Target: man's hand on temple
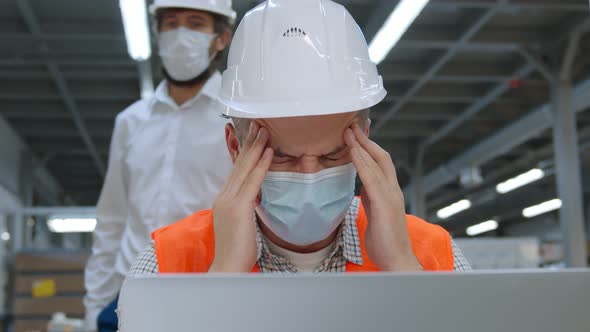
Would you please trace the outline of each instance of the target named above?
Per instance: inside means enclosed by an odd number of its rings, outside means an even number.
[[[246,273],[251,271],[256,262],[257,251],[255,217],[254,210],[259,200],[259,192],[263,181],[272,161],[273,155],[273,150],[266,147],[269,139],[268,130],[260,127],[256,122],[252,120],[249,132],[234,166],[233,170],[224,187],[215,202],[213,210],[215,235],[215,258],[208,272],[237,272]]]
[[[383,271],[415,271],[423,269],[413,252],[407,229],[404,197],[397,178],[395,167],[389,154],[364,134],[356,123],[350,128],[345,131],[345,141],[351,149],[352,159],[363,185],[361,196],[368,220],[368,225],[365,238],[367,252],[371,260]]]

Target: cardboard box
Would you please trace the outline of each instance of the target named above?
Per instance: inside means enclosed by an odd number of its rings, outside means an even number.
[[[85,293],[84,276],[81,272],[80,274],[51,274],[29,275],[18,275],[15,279],[15,292],[20,296],[31,296],[34,283],[40,280],[54,280],[56,287],[56,294],[57,296],[66,294],[71,295],[77,294],[81,296]]]
[[[67,272],[78,271],[83,272],[88,258],[88,253],[21,253],[16,256],[15,265],[16,273],[29,272]]]
[[[56,312],[63,312],[68,316],[75,318],[79,318],[84,316],[85,310],[83,304],[83,297],[61,297],[56,297],[35,299],[19,297],[15,298],[14,307],[14,312],[15,316],[50,316]]]
[[[84,269],[89,255],[85,252],[25,252],[17,255],[15,261],[15,271],[14,288],[16,296],[14,300],[14,332],[47,332],[47,324],[55,312],[64,312],[68,317],[77,318],[83,318],[84,314],[83,297],[85,292],[84,283]],[[41,297],[33,298],[33,285],[37,286],[36,295]]]
[[[14,322],[14,332],[47,332],[47,324],[49,319],[45,320],[33,319],[35,320],[23,319],[16,319]]]

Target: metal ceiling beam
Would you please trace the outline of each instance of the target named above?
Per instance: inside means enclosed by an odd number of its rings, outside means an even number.
[[[554,149],[552,142],[536,150],[528,150],[521,155],[521,157],[499,168],[495,168],[489,172],[485,174],[484,181],[476,191],[481,191],[482,188],[491,187],[502,181],[506,180],[537,165],[543,168],[553,162],[552,156]],[[463,188],[459,190],[434,197],[428,201],[428,208],[433,209],[448,205],[449,203],[457,201],[466,196],[474,192],[474,189],[467,188]],[[582,153],[590,148],[590,125],[579,131],[579,152]]]
[[[543,106],[513,124],[499,131],[488,139],[466,151],[462,154],[430,173],[425,181],[425,192],[429,194],[432,190],[454,180],[461,170],[467,167],[477,166],[515,147],[553,125],[553,106],[546,102]],[[573,112],[580,112],[590,107],[590,77],[578,85],[574,91],[572,104]],[[577,36],[578,40],[581,35],[590,29],[590,20],[585,19],[580,23],[572,27],[566,35]],[[457,124],[452,123],[435,135],[429,144],[432,144],[455,128]],[[534,61],[530,61],[527,65],[518,71],[524,70],[520,74],[539,68],[540,64]],[[573,61],[573,52],[568,52],[563,63],[571,65],[564,68],[570,68]],[[472,112],[466,112],[462,115],[469,116]],[[405,191],[411,190],[411,185]],[[470,111],[476,111],[477,108]],[[550,82],[554,83],[555,79]],[[457,122],[461,121],[460,117]],[[572,44],[570,39],[570,47]]]
[[[419,149],[425,149],[437,143],[449,134],[454,130],[480,112],[508,91],[510,87],[507,81],[506,81],[499,84],[487,94],[463,111],[460,115],[443,127],[441,128],[431,135],[421,144]],[[534,65],[527,63],[513,74],[513,78],[523,78],[531,74],[534,70]]]
[[[23,152],[32,155],[32,165],[39,165],[39,158],[34,156],[31,148],[14,129],[14,128],[7,123],[0,114],[0,145],[0,186],[17,195],[19,194],[18,174],[23,171],[19,165],[21,159],[19,155]],[[54,175],[49,172],[46,167],[34,167],[28,176],[32,177],[33,184],[40,196],[48,202],[56,205],[63,194],[63,189],[56,179]]]
[[[24,215],[40,215],[63,214],[70,214],[96,215],[96,207],[60,207],[54,206],[56,207],[27,207],[20,209],[4,209],[0,210],[1,213],[20,213]]]
[[[498,83],[507,82],[515,77],[510,76],[495,75],[437,75],[431,79],[432,82],[441,83]],[[421,75],[415,74],[396,74],[394,73],[390,74],[384,73],[383,76],[385,83],[392,81],[412,81],[420,79]],[[547,85],[546,81],[542,80],[527,80],[526,85]]]
[[[576,115],[571,106],[572,69],[574,60],[578,52],[581,35],[581,31],[577,30],[571,37],[565,52],[558,79],[553,81],[552,88],[553,135],[558,197],[563,201],[563,207],[559,212],[560,223],[564,239],[563,244],[565,251],[565,260],[568,267],[587,267],[588,257],[586,250],[585,224],[583,202],[582,182],[580,160],[578,149],[578,139]]]
[[[450,63],[440,72],[432,78],[432,82],[441,82],[445,83],[452,82],[464,82],[468,83],[477,82],[484,82],[497,83],[504,82],[512,78],[511,76],[517,68],[513,61],[500,63],[485,61],[481,62],[468,62]],[[428,64],[421,62],[393,62],[380,65],[380,72],[386,82],[394,80],[418,80],[428,68]],[[526,83],[535,85],[546,84],[546,80],[538,79],[527,80]]]
[[[28,107],[20,107],[16,108],[11,108],[7,110],[1,110],[0,115],[8,119],[13,120],[41,121],[52,120],[67,120],[71,119],[71,115],[60,108],[46,107],[32,109]],[[111,125],[118,112],[98,110],[98,106],[91,111],[87,110],[81,113],[85,119],[91,119],[101,121],[101,120],[106,121]]]
[[[474,103],[464,111],[456,118],[440,129],[436,131],[425,140],[419,144],[415,163],[414,163],[416,171],[412,179],[413,186],[412,205],[412,213],[418,216],[426,217],[426,193],[424,190],[423,166],[426,149],[442,139],[465,122],[480,112],[508,91],[509,87],[508,81],[499,84],[486,95]],[[533,72],[534,66],[530,64],[526,65],[514,73],[513,77],[523,78]]]
[[[86,70],[68,71],[61,70],[68,79],[91,81],[118,79],[116,80],[127,80],[137,79],[137,72],[129,70],[107,71]],[[512,77],[500,75],[475,75],[453,74],[442,74],[432,78],[431,82],[444,83],[496,83],[505,82],[513,78]],[[50,75],[46,71],[30,70],[25,70],[21,71],[15,70],[0,70],[0,79],[4,79],[13,80],[18,79],[19,81],[26,80],[36,80],[51,79]],[[418,81],[423,75],[416,73],[409,73],[383,72],[382,75],[385,83],[393,81]],[[535,80],[526,82],[530,84],[538,85],[545,84],[545,81]]]
[[[561,0],[553,0],[549,1],[545,0],[537,0],[525,2],[512,0],[512,1],[505,5],[504,9],[509,11],[526,9],[529,10],[564,11],[588,12],[588,5],[579,1],[575,3]],[[438,0],[434,1],[431,1],[427,7],[429,9],[455,9],[459,8],[464,9],[487,9],[492,8],[495,4],[489,1],[475,0]]]
[[[518,53],[526,60],[535,67],[535,69],[539,71],[543,76],[546,80],[550,82],[554,80],[554,75],[548,67],[536,56],[526,49],[522,47],[518,49]]]
[[[57,64],[49,60],[46,63],[47,68],[51,75],[65,104],[67,109],[71,113],[74,123],[78,130],[80,135],[91,155],[94,161],[96,167],[100,175],[104,177],[106,171],[105,162],[99,154],[95,144],[89,134],[83,119],[80,114],[76,102],[73,97],[66,81]],[[30,31],[40,44],[40,48],[42,52],[49,52],[49,48],[46,41],[41,38],[42,34],[40,26],[33,10],[28,0],[18,0],[17,4],[21,14],[27,26]]]
[[[67,79],[86,80],[90,80],[137,79],[137,72],[126,70],[106,71],[102,70],[88,70],[66,71],[61,71]],[[52,77],[46,71],[34,70],[0,70],[0,79],[17,80],[38,80],[49,79]]]
[[[76,156],[88,156],[89,154],[87,150],[83,149],[75,149],[61,148],[57,149],[50,151],[56,155]],[[103,155],[109,155],[109,151],[108,147],[103,149],[99,149],[99,153]]]
[[[48,34],[44,33],[39,36],[48,41],[90,41],[94,42],[99,41],[118,41],[125,42],[125,37],[123,34],[85,33],[60,33]],[[9,41],[19,41],[32,42],[36,41],[28,34],[24,33],[2,33],[0,36],[0,41],[4,42]]]
[[[458,46],[458,49],[464,51],[494,53],[503,53],[516,51],[520,47],[520,43],[508,42],[501,42],[480,40],[482,41],[474,41],[467,43]],[[452,40],[444,40],[440,39],[405,39],[400,41],[395,47],[399,49],[428,50],[446,50],[454,47],[456,43]],[[77,48],[75,43],[73,46],[66,49],[61,49],[58,51],[52,51],[50,54],[57,57],[71,56],[102,55],[109,55],[114,56],[122,54],[124,49],[122,45],[115,50],[111,47],[107,49],[99,48],[90,50]],[[21,45],[20,50],[20,56],[35,56],[39,53],[31,49],[31,46],[23,49]],[[5,39],[0,33],[0,43]],[[31,38],[31,43],[35,40]]]
[[[432,50],[445,50],[455,48],[462,51],[494,53],[504,53],[516,51],[520,46],[520,44],[507,42],[485,42],[481,41],[475,42],[466,42],[457,46],[455,41],[424,40],[423,40],[401,40],[396,46],[396,48],[401,49]]]
[[[470,104],[476,102],[481,99],[481,96],[453,96],[449,97],[443,96],[425,96],[421,97],[415,97],[411,99],[410,103],[423,104]],[[520,104],[525,101],[515,98],[501,98],[494,101],[495,103],[502,104]],[[383,103],[399,102],[403,100],[403,96],[389,96],[384,99]],[[382,119],[386,114],[376,116],[377,119]],[[1,94],[0,99],[2,99]]]
[[[414,112],[405,112],[399,115],[397,119],[401,122],[406,121],[449,121],[453,119],[455,115],[451,113],[439,112],[435,110],[427,112],[414,110]]]
[[[32,95],[24,93],[0,93],[0,100],[5,101],[59,101],[63,99],[63,97],[58,95],[50,94],[36,94]],[[133,101],[137,99],[137,94],[127,94],[129,95],[122,94],[114,95],[106,94],[102,95],[94,94],[80,94],[72,95],[70,92],[70,96],[74,99],[80,101],[111,101],[115,102],[124,101]]]
[[[479,100],[482,96],[462,96],[422,96],[412,98],[410,102],[418,104],[470,104]],[[24,93],[0,93],[0,101],[29,102],[53,102],[62,100],[61,96],[52,94],[37,94],[31,95]],[[112,95],[106,94],[77,94],[73,96],[75,100],[82,102],[127,102],[136,100],[138,96],[135,94],[122,94]],[[497,104],[520,104],[524,101],[516,98],[501,98],[495,101]],[[401,101],[404,96],[393,95],[389,95],[384,99],[383,103],[389,103]],[[385,115],[379,115],[375,118],[380,119]]]
[[[0,66],[17,67],[25,67],[45,65],[48,60],[60,66],[77,67],[131,67],[136,65],[131,59],[125,58],[117,58],[95,57],[87,57],[83,59],[77,58],[72,58],[58,57],[49,55],[41,58],[38,57],[32,58],[12,57],[8,58],[0,58]]]
[[[496,15],[500,7],[505,4],[508,0],[499,0],[494,7],[488,10],[475,21],[467,31],[466,30],[452,48],[447,50],[444,55],[437,60],[429,69],[420,80],[418,80],[392,108],[382,117],[380,121],[376,123],[373,129],[374,132],[379,132],[391,118],[393,118],[414,96],[419,90],[429,82],[431,78],[435,76],[443,66],[449,62],[454,57],[461,47],[467,43],[474,36]]]
[[[427,194],[432,192],[437,189],[456,180],[461,171],[467,167],[480,165],[495,158],[500,155],[509,151],[543,132],[551,127],[553,122],[553,117],[551,112],[552,106],[549,102],[533,110],[533,111],[514,123],[500,130],[493,135],[471,147],[461,154],[450,160],[444,165],[438,167],[425,176],[424,183],[424,189]],[[590,77],[577,85],[573,91],[572,102],[572,107],[575,112],[579,112],[590,109]],[[412,186],[408,186],[403,191],[408,194],[413,190]]]
[[[25,137],[30,137],[45,138],[49,140],[56,138],[74,138],[79,136],[79,132],[77,131],[60,128],[48,128],[41,130],[29,129],[25,127],[18,132]],[[112,133],[112,128],[105,128],[101,129],[97,129],[89,130],[89,136],[97,138],[110,138]],[[98,148],[96,151],[98,152]]]

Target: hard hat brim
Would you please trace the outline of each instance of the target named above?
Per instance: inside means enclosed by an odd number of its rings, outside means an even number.
[[[338,98],[321,98],[296,101],[254,101],[246,102],[242,101],[236,102],[221,96],[217,99],[224,105],[223,114],[229,117],[258,119],[271,118],[285,118],[290,117],[313,116],[347,113],[359,111],[373,107],[382,101],[388,93],[385,89],[381,89],[375,93],[360,97],[354,96]]]
[[[154,4],[150,5],[148,10],[152,16],[156,15],[156,14],[159,9],[170,8],[184,8],[188,9],[199,10],[227,17],[229,19],[231,24],[234,24],[237,16],[237,13],[234,11],[227,11],[219,10],[213,7],[200,6],[190,7],[175,7],[161,6]]]

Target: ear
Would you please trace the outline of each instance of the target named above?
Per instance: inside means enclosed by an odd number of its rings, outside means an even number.
[[[231,158],[233,163],[235,163],[239,155],[240,149],[239,139],[238,138],[235,127],[231,123],[227,123],[225,127],[225,133],[226,145]]]
[[[224,31],[218,35],[218,36],[215,40],[215,49],[217,52],[221,52],[228,46],[231,41],[232,35],[232,33],[230,29],[224,29]]]

